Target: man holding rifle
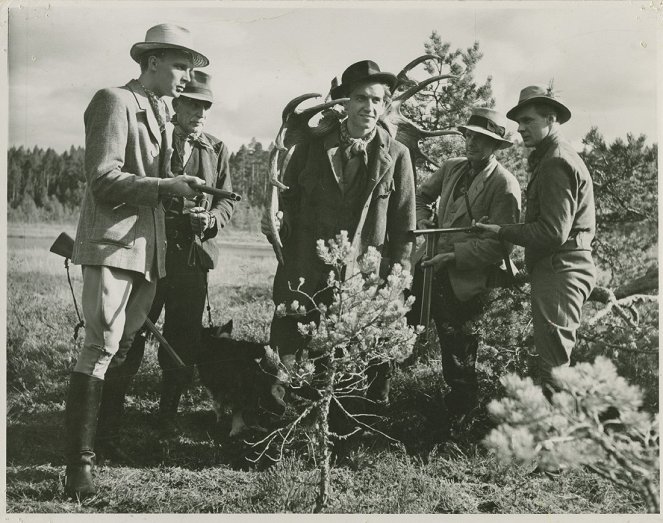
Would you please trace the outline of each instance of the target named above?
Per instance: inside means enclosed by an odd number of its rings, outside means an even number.
[[[516,178],[497,161],[494,154],[497,150],[509,147],[513,144],[504,138],[506,119],[494,110],[483,108],[474,108],[467,124],[458,127],[465,137],[466,158],[449,159],[427,181],[420,185],[416,195],[417,229],[440,228],[444,230],[427,235],[427,242],[434,242],[432,256],[424,258],[415,268],[413,291],[418,299],[408,316],[410,323],[420,323],[421,298],[424,293],[424,271],[433,270],[432,285],[425,291],[430,292],[430,312],[435,323],[442,352],[444,378],[451,390],[444,399],[450,413],[461,416],[467,413],[477,404],[477,389],[475,365],[479,340],[471,326],[484,311],[486,290],[497,284],[494,280],[501,263],[510,263],[508,256],[511,246],[502,244],[495,239],[482,238],[470,230],[474,217],[488,216],[498,223],[518,223],[520,210],[520,188]],[[431,205],[439,199],[437,215],[431,220]]]
[[[161,344],[158,357],[163,374],[159,411],[162,428],[168,433],[176,427],[174,421],[182,391],[191,383],[200,343],[201,323],[207,292],[207,273],[218,263],[218,232],[230,221],[234,208],[234,200],[218,196],[213,197],[206,195],[194,201],[175,196],[165,203],[165,229],[168,242],[165,262],[167,275],[158,282],[155,298],[148,316],[155,323],[165,307],[163,335],[186,366],[178,365]],[[201,71],[194,71],[189,82],[179,97],[173,100],[174,116],[172,174],[199,177],[208,186],[228,192],[232,191],[229,169],[229,153],[225,144],[213,136],[203,132],[204,123],[214,100],[209,75]],[[106,381],[100,411],[96,449],[101,456],[111,458],[122,457],[117,431],[121,422],[125,395],[133,377],[138,371],[144,352],[146,337],[144,331],[136,336],[128,352],[119,351],[115,356],[106,375]]]
[[[166,245],[163,202],[172,196],[190,198],[201,194],[196,188],[202,182],[195,176],[183,175],[167,178],[164,166],[170,144],[168,113],[163,96],[178,97],[191,79],[192,68],[208,65],[208,59],[194,49],[190,31],[168,23],[149,28],[144,42],[136,43],[129,53],[140,66],[140,77],[122,87],[104,89],[97,92],[85,111],[85,172],[87,183],[72,256],[73,263],[82,265],[83,275],[82,306],[86,327],[84,344],[71,374],[65,412],[67,465],[65,479],[65,494],[81,498],[96,492],[91,473],[94,463],[94,440],[105,375],[112,358],[118,351],[127,349],[146,317],[155,293],[157,279],[165,275]]]

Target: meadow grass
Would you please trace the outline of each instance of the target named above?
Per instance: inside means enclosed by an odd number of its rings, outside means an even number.
[[[155,423],[160,377],[154,341],[149,342],[144,361],[128,395],[123,436],[124,449],[132,463],[110,464],[96,468],[97,495],[79,504],[64,498],[62,484],[64,470],[62,421],[67,380],[84,333],[75,344],[71,337],[76,318],[61,258],[47,251],[59,228],[39,238],[9,240],[7,310],[7,437],[6,504],[9,513],[237,513],[312,512],[316,490],[317,471],[305,454],[290,450],[283,461],[271,466],[263,462],[253,466],[247,460],[255,451],[243,442],[229,439],[229,417],[216,424],[210,400],[198,382],[184,396],[180,409],[181,433],[170,441],[161,440]],[[633,495],[583,470],[565,472],[556,478],[532,472],[533,467],[503,467],[480,446],[480,440],[492,426],[484,413],[478,414],[475,422],[459,429],[450,423],[441,399],[444,391],[439,358],[433,349],[428,357],[395,371],[390,406],[381,427],[403,443],[399,446],[372,439],[349,443],[333,468],[330,513],[643,513],[644,505]],[[215,324],[233,319],[237,338],[267,341],[272,310],[271,282],[277,264],[269,251],[227,248],[222,255],[220,268],[210,274],[210,298]],[[72,279],[78,298],[81,290],[80,267],[72,267]]]

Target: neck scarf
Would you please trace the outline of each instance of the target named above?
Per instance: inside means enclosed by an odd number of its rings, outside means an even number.
[[[347,120],[340,125],[340,139],[343,149],[343,154],[346,161],[356,156],[362,155],[366,165],[368,162],[367,145],[374,139],[376,132],[376,128],[374,128],[370,134],[363,138],[354,138],[350,136],[347,127]]]
[[[156,118],[161,132],[163,132],[165,128],[165,124],[171,120],[168,107],[164,100],[151,90],[147,88],[139,81],[139,83],[144,90],[147,96]]]

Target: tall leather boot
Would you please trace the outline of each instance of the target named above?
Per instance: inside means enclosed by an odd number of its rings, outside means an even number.
[[[105,383],[100,406],[95,443],[95,448],[97,456],[97,463],[101,463],[108,459],[125,462],[131,461],[122,450],[120,443],[120,431],[122,424],[124,409],[125,397],[133,378],[137,372],[143,357],[145,345],[145,337],[141,333],[136,337],[129,350],[124,361],[117,366],[112,362],[104,377]]]
[[[177,376],[175,372],[164,371],[162,379],[162,383],[159,407],[159,427],[163,436],[173,436],[180,432],[176,421],[176,417],[181,396],[185,388],[181,379]]]
[[[66,456],[67,462],[65,480],[65,494],[72,497],[83,498],[96,492],[92,477],[92,469],[94,465],[95,455],[93,448],[97,423],[97,418],[104,384],[103,380],[77,372],[72,372],[70,380],[69,389],[65,412],[66,446]]]

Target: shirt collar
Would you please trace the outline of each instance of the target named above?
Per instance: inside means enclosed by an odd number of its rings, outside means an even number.
[[[531,169],[535,168],[552,145],[556,144],[560,138],[560,134],[558,129],[554,129],[540,142],[536,145],[534,150],[530,154],[528,158],[528,163]]]
[[[175,122],[173,133],[174,137],[179,141],[183,142],[188,141],[193,145],[197,145],[208,148],[214,148],[204,133],[192,134],[187,135],[183,128]]]

